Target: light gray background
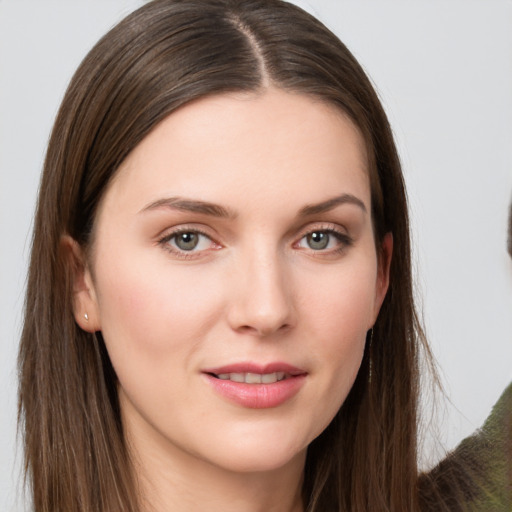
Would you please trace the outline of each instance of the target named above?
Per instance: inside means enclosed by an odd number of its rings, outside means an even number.
[[[408,184],[413,222],[418,295],[422,297],[423,311],[429,337],[440,367],[450,402],[441,402],[441,413],[436,424],[445,448],[451,448],[482,423],[502,390],[512,378],[512,267],[505,253],[507,208],[512,193],[512,2],[508,0],[313,0],[299,3],[322,19],[345,42],[372,77],[390,117],[397,139]],[[16,355],[33,210],[45,146],[56,110],[73,71],[93,43],[119,19],[143,2],[134,0],[0,0],[0,333],[0,510],[22,511],[19,478],[20,448],[16,449]],[[426,446],[425,460],[433,460],[440,455],[430,440]]]

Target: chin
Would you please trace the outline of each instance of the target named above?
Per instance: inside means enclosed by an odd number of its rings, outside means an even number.
[[[271,472],[292,464],[299,464],[303,467],[305,459],[307,447],[304,443],[297,445],[290,439],[285,439],[281,436],[274,434],[273,439],[266,440],[254,435],[249,441],[246,439],[240,441],[232,439],[225,447],[220,443],[216,445],[217,449],[215,453],[211,453],[209,459],[215,465],[229,471],[236,473],[250,473]]]
[[[231,472],[240,474],[261,473],[277,471],[292,464],[300,464],[301,469],[304,465],[306,449],[300,452],[286,455],[284,454],[279,455],[273,454],[251,453],[243,452],[239,453],[234,457],[224,458],[216,464]]]

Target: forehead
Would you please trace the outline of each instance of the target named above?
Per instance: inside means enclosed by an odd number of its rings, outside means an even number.
[[[245,197],[282,201],[284,196],[302,203],[312,202],[347,191],[362,195],[364,200],[369,200],[368,166],[364,142],[353,122],[340,110],[310,96],[270,89],[263,92],[228,94],[204,98],[183,107],[165,119],[133,150],[120,167],[106,195],[127,199],[130,195],[132,201],[139,204],[144,200],[157,200],[159,195],[184,195],[217,202],[236,202],[236,198]]]

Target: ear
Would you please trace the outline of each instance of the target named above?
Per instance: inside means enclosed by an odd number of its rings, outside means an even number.
[[[101,330],[98,304],[91,273],[84,252],[79,244],[73,238],[68,235],[61,236],[61,248],[65,256],[72,280],[73,292],[73,308],[75,320],[80,327],[85,331],[92,333]]]
[[[381,244],[378,256],[378,266],[376,288],[375,295],[373,323],[375,323],[389,286],[390,276],[390,267],[392,258],[393,246],[393,237],[391,232],[385,234]]]

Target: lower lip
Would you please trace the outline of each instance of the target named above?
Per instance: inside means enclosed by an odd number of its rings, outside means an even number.
[[[208,374],[203,374],[208,382],[214,389],[218,393],[222,396],[235,403],[244,407],[256,409],[274,408],[283,404],[289,400],[297,394],[305,381],[306,374],[294,376],[269,384],[254,384],[240,383],[228,380],[219,379]]]

